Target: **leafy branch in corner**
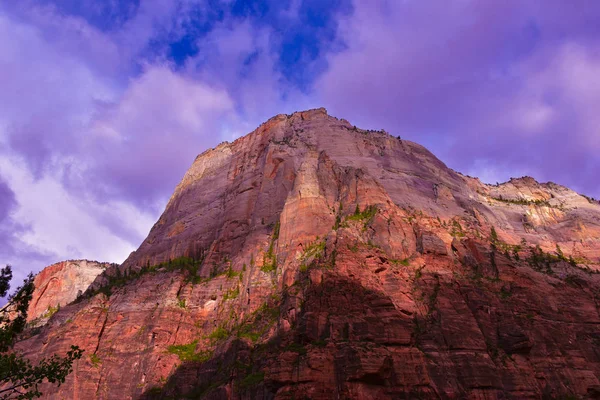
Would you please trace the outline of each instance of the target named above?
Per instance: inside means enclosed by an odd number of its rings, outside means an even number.
[[[25,329],[27,318],[27,311],[34,291],[33,276],[31,272],[24,281],[23,285],[16,290],[14,294],[10,296],[8,302],[0,311],[0,399],[30,399],[41,397],[43,393],[39,391],[38,385],[46,380],[51,383],[61,385],[72,370],[72,365],[74,361],[81,358],[83,351],[76,346],[71,346],[71,349],[64,358],[54,355],[49,358],[44,358],[35,365],[18,353],[10,350],[18,336]],[[10,288],[12,277],[12,268],[8,265],[0,270],[0,297],[6,296]]]

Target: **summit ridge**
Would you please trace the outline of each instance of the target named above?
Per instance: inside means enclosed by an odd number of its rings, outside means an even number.
[[[16,345],[33,359],[77,343],[90,359],[80,361],[64,386],[48,388],[49,398],[160,399],[164,398],[255,399],[328,398],[383,399],[412,398],[556,398],[567,396],[591,397],[600,394],[600,358],[598,297],[600,262],[600,204],[558,184],[541,184],[527,177],[492,186],[453,171],[421,145],[378,131],[363,130],[321,108],[273,117],[245,136],[201,153],[187,171],[148,236],[123,264],[106,268],[73,304],[62,306],[39,332]]]

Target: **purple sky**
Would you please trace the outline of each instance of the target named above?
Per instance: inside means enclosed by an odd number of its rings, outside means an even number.
[[[110,0],[20,0],[0,4],[0,265],[11,263],[22,275],[63,259],[84,258],[120,262],[139,245],[163,209],[170,194],[196,155],[222,141],[240,137],[272,115],[321,106],[361,127],[381,129],[425,145],[451,167],[491,183],[529,174],[541,181],[552,180],[594,197],[600,197],[597,173],[600,168],[600,3],[594,0],[481,1],[289,0],[282,1],[216,0]]]

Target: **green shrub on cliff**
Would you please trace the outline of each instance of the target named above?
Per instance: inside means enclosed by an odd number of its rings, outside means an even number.
[[[308,245],[301,255],[301,259],[300,272],[306,272],[314,261],[319,259],[323,256],[326,245],[326,243],[323,239],[323,241],[317,241]]]
[[[196,352],[196,348],[199,341],[196,340],[188,344],[176,345],[172,345],[167,348],[167,350],[169,353],[177,355],[181,361],[188,362],[205,362],[209,360],[212,356],[212,352],[208,351],[202,351]]]
[[[256,386],[262,382],[263,382],[264,378],[264,372],[256,372],[258,373],[253,373],[248,375],[241,380],[239,384],[240,388],[245,389],[247,389]]]
[[[373,205],[366,206],[362,212],[359,207],[357,204],[354,214],[348,216],[346,220],[353,221],[364,221],[369,222],[376,214],[378,209],[377,206]]]
[[[42,316],[42,318],[49,318],[53,316],[54,314],[60,310],[60,304],[59,304],[55,307],[49,306],[47,310]]]
[[[277,241],[279,237],[280,225],[279,221],[275,224],[269,247],[267,251],[263,257],[263,264],[260,270],[267,273],[272,272],[277,270],[277,256],[275,253],[275,241]]]
[[[236,286],[236,288],[227,290],[223,296],[223,300],[225,301],[231,299],[236,299],[239,295],[239,286]]]

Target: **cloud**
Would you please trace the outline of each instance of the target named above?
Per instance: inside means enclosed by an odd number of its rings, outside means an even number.
[[[130,212],[123,213],[123,203],[117,200],[104,204],[84,201],[80,198],[74,197],[65,190],[59,181],[49,176],[38,179],[31,175],[23,164],[14,159],[4,158],[0,164],[0,171],[14,191],[13,196],[18,207],[14,207],[11,216],[12,221],[18,221],[20,226],[29,227],[18,231],[19,246],[26,249],[35,249],[48,262],[56,262],[62,259],[84,258],[111,261],[119,261],[128,255],[133,244],[125,238],[114,234],[103,221],[102,217],[109,213],[126,218],[125,223],[140,236],[144,234],[151,220],[147,214]],[[15,252],[15,259],[23,258],[21,252]],[[23,264],[19,268],[27,268]],[[61,257],[56,259],[58,253]]]
[[[53,156],[63,156],[77,150],[77,133],[90,117],[97,101],[105,101],[115,96],[115,90],[100,77],[95,74],[82,60],[60,50],[60,45],[46,38],[44,32],[36,27],[12,20],[0,13],[0,75],[11,78],[5,80],[0,95],[0,120],[6,121],[5,129],[0,133],[11,148],[24,156],[37,176],[41,176],[45,168],[50,168]]]
[[[0,216],[0,258],[36,270],[53,261],[76,256],[119,262],[141,242],[174,188],[197,154],[223,140],[232,140],[248,132],[273,115],[322,106],[362,127],[382,128],[426,145],[452,167],[495,182],[513,175],[531,174],[542,180],[554,180],[600,198],[595,176],[600,167],[598,121],[600,61],[596,22],[600,17],[600,7],[589,1],[583,8],[568,7],[562,1],[524,2],[513,0],[502,2],[456,1],[440,7],[429,1],[344,0],[328,3],[309,1],[269,1],[260,5],[226,1],[176,0],[123,1],[23,0],[0,4],[0,76],[6,77],[0,95]]]
[[[206,148],[219,142],[220,119],[233,110],[233,104],[227,92],[174,72],[168,62],[145,65],[138,75],[123,82],[122,76],[114,71],[108,75],[90,67],[96,64],[95,58],[88,58],[78,45],[68,45],[54,38],[56,25],[64,26],[58,37],[77,37],[79,32],[94,32],[87,36],[92,47],[113,48],[97,44],[112,43],[109,35],[105,35],[76,17],[64,17],[64,24],[59,24],[60,17],[50,9],[33,8],[34,19],[44,21],[35,26],[15,21],[0,15],[0,32],[5,39],[0,41],[0,74],[12,77],[0,97],[0,120],[8,121],[6,132],[9,146],[24,158],[36,176],[42,178],[44,171],[65,170],[70,188],[83,187],[99,195],[123,197],[141,206],[153,207],[168,195],[196,155]],[[78,29],[70,29],[76,20]],[[140,12],[151,13],[143,6]],[[86,185],[86,181],[94,181],[94,185]],[[151,9],[155,17],[159,10]],[[146,16],[136,16],[131,22]]]
[[[129,200],[140,206],[155,207],[155,202],[164,200],[173,189],[195,157],[207,147],[218,144],[220,127],[224,117],[233,111],[233,103],[226,92],[176,74],[167,66],[151,66],[139,77],[132,81],[123,95],[117,102],[100,107],[91,121],[83,143],[83,154],[89,155],[89,170],[76,175],[94,184],[79,183],[91,190],[98,187],[97,183],[101,182],[102,196]]]
[[[113,15],[118,8],[94,8],[93,3],[26,2],[0,6],[0,75],[11,77],[0,93],[0,172],[4,177],[2,206],[6,211],[10,207],[11,235],[3,234],[5,246],[0,249],[0,260],[6,259],[21,268],[37,270],[50,263],[69,258],[86,258],[120,262],[140,243],[162,210],[177,183],[198,154],[225,139],[232,140],[253,129],[273,114],[294,109],[283,99],[282,78],[277,71],[276,39],[271,29],[257,26],[245,18],[228,17],[196,41],[200,52],[183,67],[176,65],[166,57],[164,43],[188,34],[189,24],[200,21],[208,11],[202,2],[188,1],[173,2],[149,1],[106,24],[96,19],[98,15]],[[294,89],[286,88],[288,96]]]
[[[234,104],[226,91],[176,71],[169,62],[144,63],[134,76],[128,67],[115,68],[98,64],[96,58],[100,53],[109,56],[127,62],[127,58],[120,55],[134,53],[117,42],[114,34],[101,32],[78,17],[59,15],[53,7],[34,7],[26,17],[20,16],[18,8],[11,14],[0,8],[0,75],[9,77],[0,94],[0,172],[4,177],[0,186],[2,217],[0,261],[11,262],[23,272],[29,269],[36,271],[49,263],[69,258],[87,258],[119,262],[138,246],[158,216],[172,191],[198,153],[220,142],[223,120],[234,111]],[[86,40],[92,52],[81,49]]]
[[[15,282],[20,282],[28,273],[27,269],[31,264],[35,264],[46,261],[52,256],[52,252],[46,252],[34,244],[30,245],[22,240],[22,235],[27,234],[29,227],[21,221],[14,215],[18,205],[15,194],[4,178],[0,173],[0,266],[9,265],[14,265],[13,273],[15,277]]]
[[[230,18],[219,24],[215,25],[212,31],[197,41],[198,55],[190,58],[186,63],[185,70],[191,76],[200,81],[210,81],[229,94],[235,105],[236,115],[230,115],[224,130],[224,140],[232,140],[253,130],[261,123],[276,114],[288,113],[305,108],[318,107],[317,103],[288,81],[278,67],[278,50],[281,44],[280,39],[271,28],[256,26],[247,19],[241,18]]]
[[[433,7],[430,2],[391,2],[382,0],[373,2],[355,1],[353,14],[340,19],[337,37],[342,50],[327,54],[328,69],[314,84],[317,95],[332,113],[348,118],[358,125],[380,128],[424,144],[454,168],[477,174],[477,165],[486,165],[485,174],[495,167],[501,179],[525,172],[543,180],[554,180],[593,195],[600,194],[595,171],[599,170],[597,121],[599,61],[593,19],[600,14],[600,7],[586,2],[587,10],[578,10],[556,1],[538,3],[510,1],[506,2],[484,2],[468,1],[452,2],[444,7]]]

